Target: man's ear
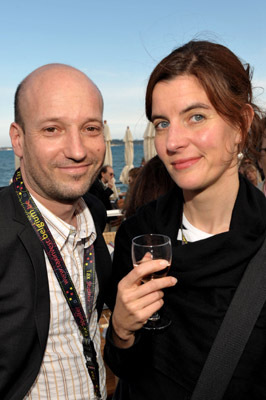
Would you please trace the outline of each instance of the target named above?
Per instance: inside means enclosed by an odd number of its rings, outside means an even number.
[[[20,158],[23,156],[23,148],[24,136],[24,132],[22,128],[17,123],[13,122],[10,126],[10,128],[9,133],[13,149],[15,154]]]

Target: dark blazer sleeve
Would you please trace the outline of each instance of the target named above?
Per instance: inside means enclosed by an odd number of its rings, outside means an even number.
[[[9,187],[0,191],[0,327],[0,400],[21,400],[25,396],[37,377],[45,349],[49,327],[50,310],[49,291],[45,261],[42,248],[27,219],[16,197],[13,187]]]

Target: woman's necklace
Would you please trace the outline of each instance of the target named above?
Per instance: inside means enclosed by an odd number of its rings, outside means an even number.
[[[182,245],[184,245],[188,244],[188,240],[186,238],[184,234],[183,227],[183,222],[181,225],[182,242]]]

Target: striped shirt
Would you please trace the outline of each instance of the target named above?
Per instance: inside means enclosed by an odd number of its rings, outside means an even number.
[[[45,253],[49,285],[50,297],[50,324],[47,344],[41,368],[34,384],[24,399],[29,400],[89,400],[96,399],[92,383],[87,370],[83,353],[82,336],[66,301],[49,261]],[[84,248],[92,244],[96,238],[95,226],[90,212],[83,199],[79,200],[76,210],[77,228],[68,224],[54,215],[34,198],[37,205],[45,220],[61,253],[63,259],[77,291],[84,310],[86,310],[83,275],[83,264]],[[100,384],[102,398],[106,400],[105,369],[100,349],[101,343],[99,327],[97,321],[96,301],[99,289],[97,281],[96,283],[93,309],[89,325],[90,335],[95,347],[99,366]]]

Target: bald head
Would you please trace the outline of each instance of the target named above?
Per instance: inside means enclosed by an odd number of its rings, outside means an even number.
[[[66,65],[52,64],[38,68],[25,78],[18,89],[16,95],[16,121],[10,125],[10,137],[15,154],[20,158],[21,172],[27,188],[54,212],[57,205],[68,204],[71,209],[75,201],[86,192],[97,175],[104,159],[105,145],[103,131],[103,101],[99,90],[91,80],[82,72]]]
[[[25,127],[25,113],[27,113],[27,108],[29,104],[38,93],[42,87],[44,87],[49,90],[49,86],[53,87],[54,84],[58,84],[59,80],[64,83],[67,88],[72,82],[79,82],[83,85],[87,86],[91,91],[95,92],[95,96],[99,98],[103,109],[103,101],[101,93],[97,86],[84,73],[77,69],[68,65],[62,64],[48,64],[38,68],[29,74],[18,86],[15,95],[14,107],[15,117],[15,122],[19,124],[24,131]]]

